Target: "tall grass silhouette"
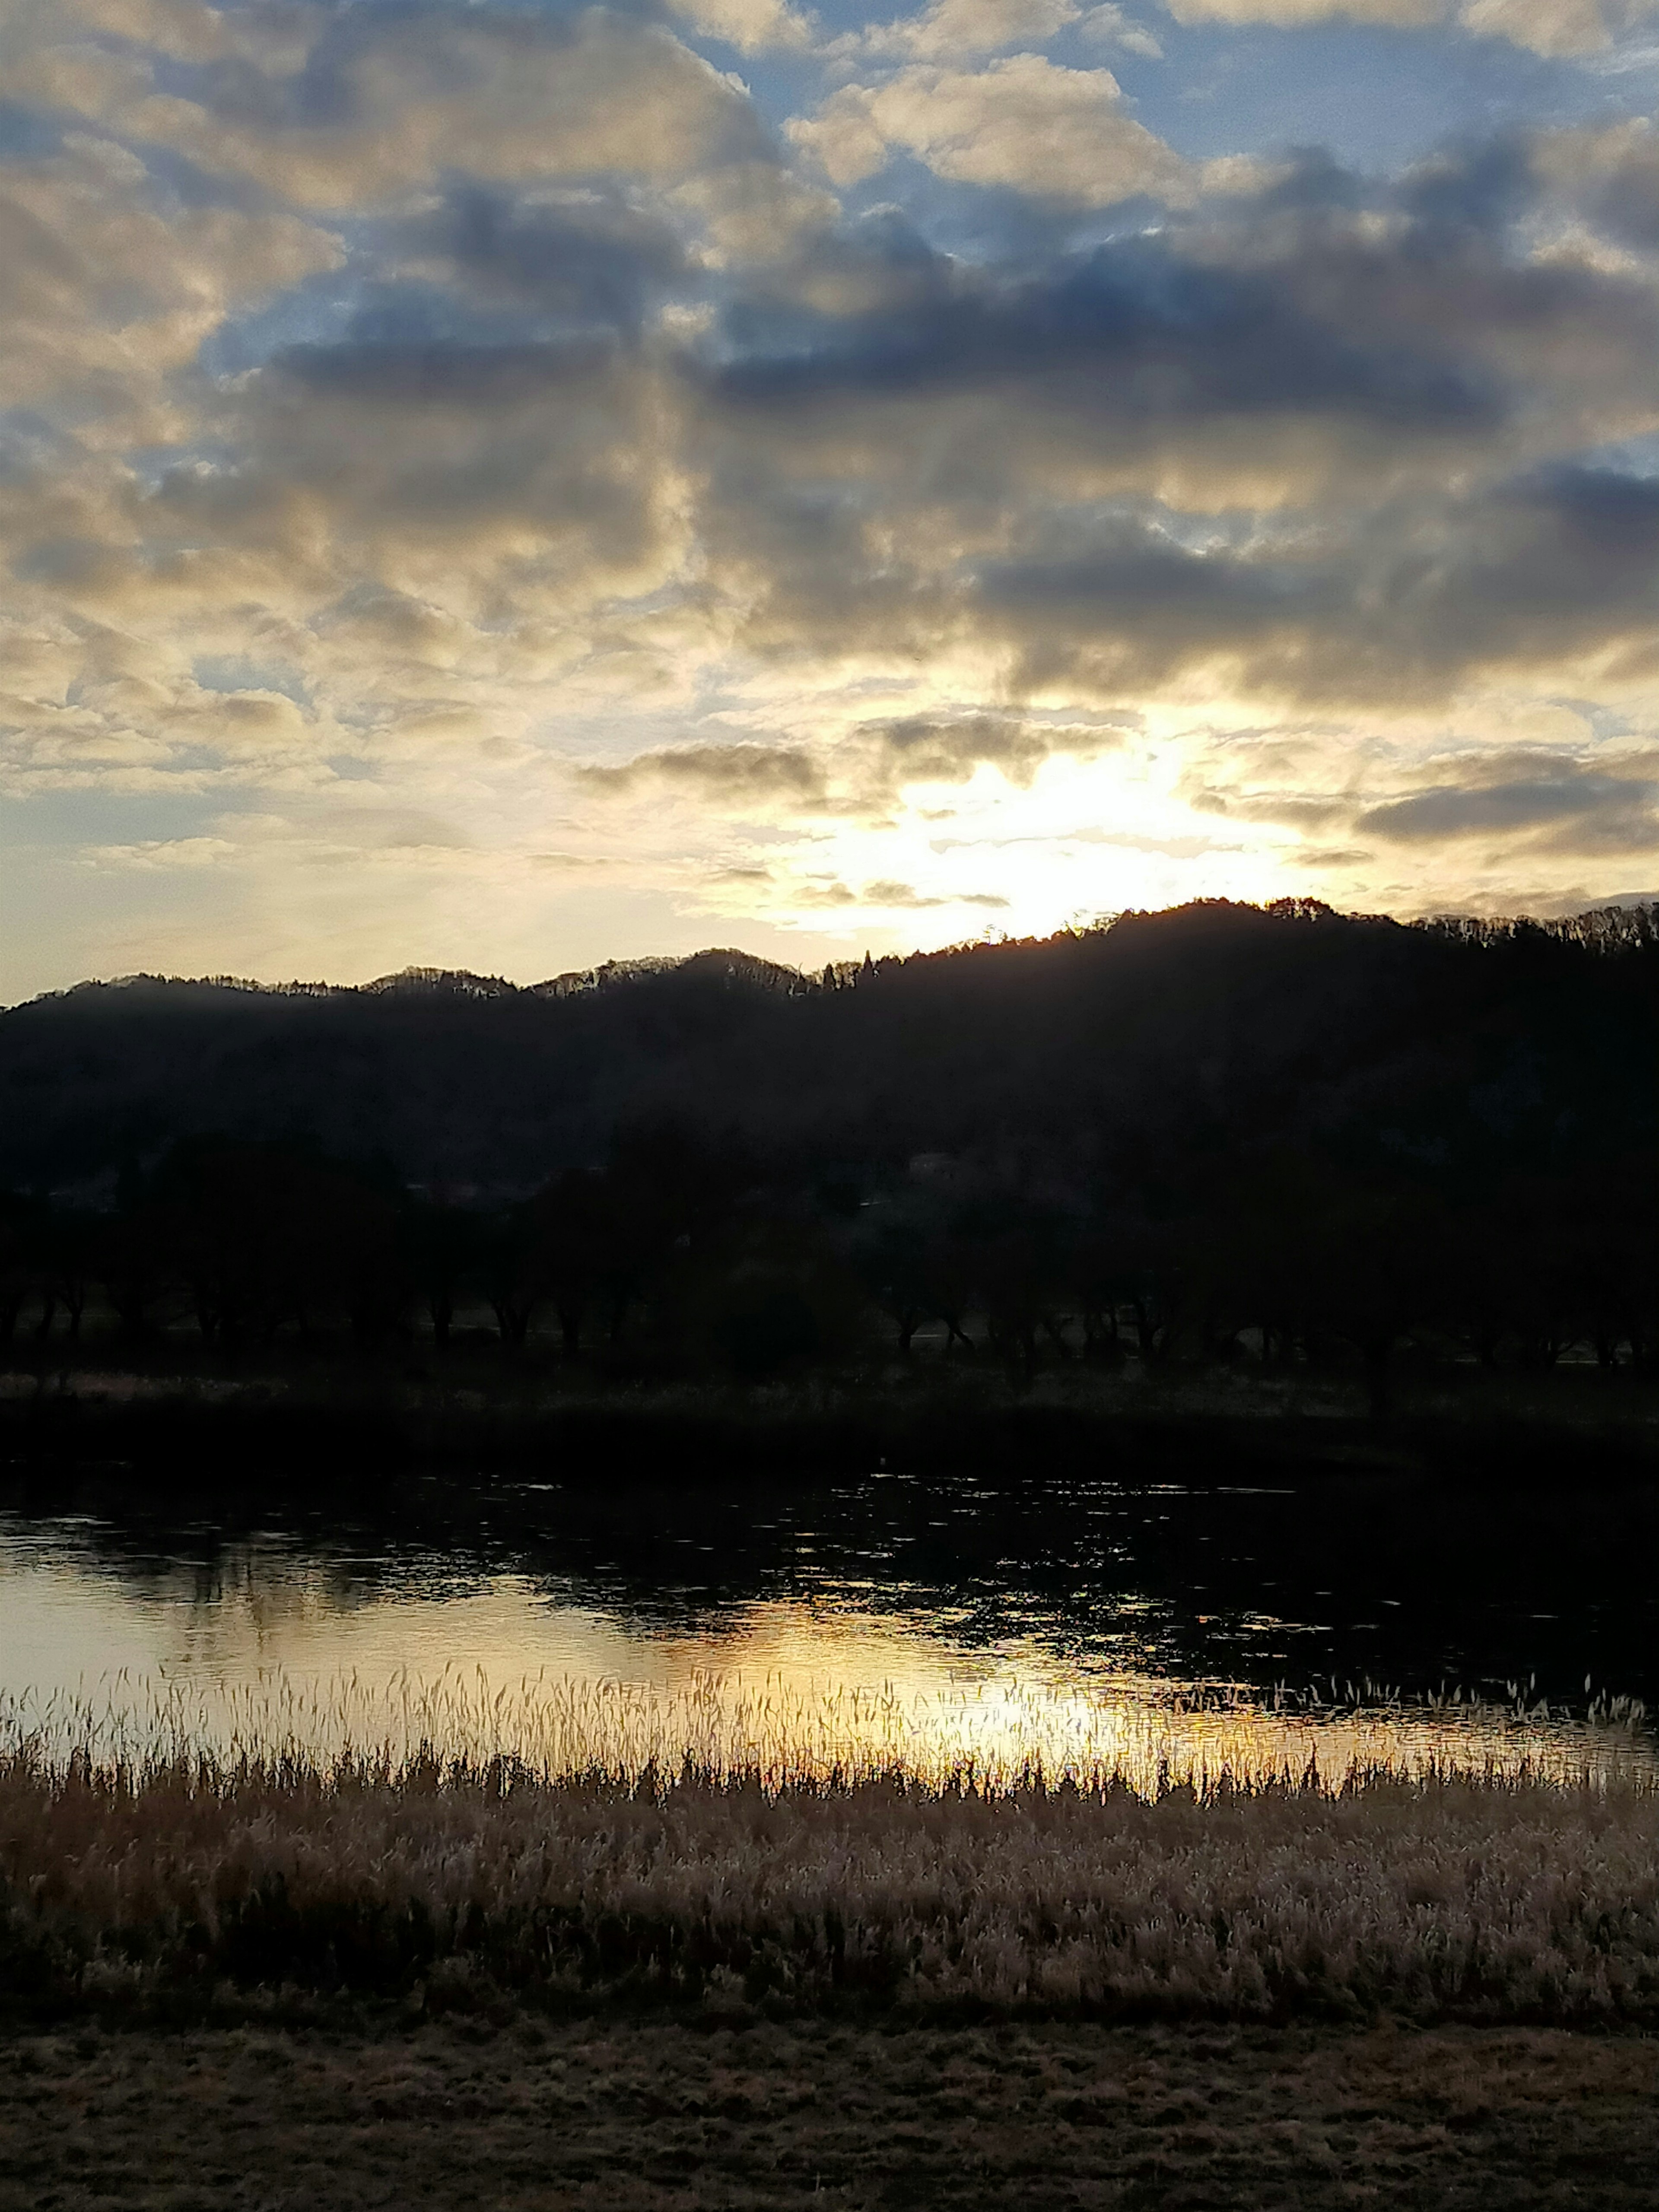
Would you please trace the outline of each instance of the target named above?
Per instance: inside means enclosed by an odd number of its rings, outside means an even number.
[[[899,1698],[799,1695],[702,1677],[676,1694],[529,1681],[514,1696],[452,1673],[436,1682],[309,1688],[274,1678],[210,1713],[194,1694],[161,1685],[149,1702],[12,1704],[0,1722],[0,1988],[14,2006],[222,2004],[255,1990],[356,1992],[425,2006],[519,2002],[801,2009],[872,2005],[915,2016],[966,2011],[1277,2019],[1299,2014],[1549,2021],[1659,2022],[1659,1787],[1638,1710],[1606,1708],[1577,1724],[1458,1703],[1394,1714],[1390,1758],[1370,1755],[1389,1717],[1180,1698],[1130,1723],[1107,1708],[1091,1740],[1073,1713],[1045,1740],[1037,1699],[1023,1747],[1008,1716],[949,1758]]]
[[[1146,1795],[1175,1779],[1204,1792],[1224,1776],[1239,1784],[1317,1772],[1527,1774],[1534,1780],[1639,1781],[1659,1774],[1644,1706],[1633,1699],[1600,1698],[1577,1715],[1534,1699],[1518,1684],[1501,1705],[1455,1690],[1411,1699],[1370,1681],[1266,1697],[1233,1684],[1177,1682],[1135,1674],[1055,1684],[1021,1673],[919,1688],[694,1667],[667,1686],[585,1674],[527,1674],[507,1683],[482,1668],[451,1663],[438,1674],[297,1675],[276,1668],[227,1679],[112,1676],[71,1693],[0,1692],[0,1748],[26,1747],[49,1766],[75,1758],[95,1766],[148,1771],[208,1757],[222,1764],[277,1756],[316,1768],[367,1757],[380,1766],[421,1759],[478,1767],[499,1759],[543,1781],[603,1775],[626,1787],[643,1773],[690,1768],[708,1778],[739,1778],[772,1788],[905,1774],[912,1782],[1003,1790],[1036,1774],[1095,1789],[1107,1779]]]

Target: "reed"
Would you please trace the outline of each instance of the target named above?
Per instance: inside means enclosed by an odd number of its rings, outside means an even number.
[[[560,2006],[666,2003],[702,2010],[877,2008],[910,2018],[976,2013],[1280,2020],[1298,2014],[1544,2023],[1659,2023],[1659,1800],[1650,1768],[1449,1763],[1237,1773],[1226,1765],[1139,1786],[1110,1769],[910,1771],[899,1760],[823,1761],[822,1742],[662,1757],[529,1759],[519,1750],[254,1741],[207,1749],[181,1739],[123,1748],[13,1727],[0,1763],[0,1988],[14,2008],[224,2004],[256,1990],[356,1992],[424,2008],[509,2001]]]
[[[1092,1790],[1111,1782],[1150,1796],[1174,1780],[1205,1794],[1224,1777],[1237,1784],[1351,1772],[1410,1777],[1525,1773],[1536,1781],[1659,1782],[1654,1739],[1639,1701],[1601,1696],[1577,1713],[1541,1702],[1517,1683],[1501,1704],[1452,1690],[1412,1698],[1370,1680],[1261,1695],[1238,1684],[1179,1682],[1133,1672],[1055,1681],[1002,1668],[957,1682],[851,1680],[690,1666],[664,1683],[541,1672],[516,1678],[453,1663],[438,1674],[295,1675],[278,1667],[224,1679],[112,1676],[72,1693],[0,1692],[0,1751],[24,1749],[43,1764],[149,1771],[194,1764],[204,1753],[222,1766],[279,1759],[316,1770],[366,1757],[380,1767],[422,1759],[482,1769],[498,1759],[543,1783],[603,1774],[623,1788],[646,1774],[690,1767],[708,1779],[754,1780],[767,1788],[904,1776],[929,1786],[1010,1790],[1036,1771]]]

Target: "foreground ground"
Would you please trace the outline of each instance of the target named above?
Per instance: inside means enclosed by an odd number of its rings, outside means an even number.
[[[167,2034],[88,2030],[0,2042],[0,2212],[121,2206],[155,2212],[355,2212],[360,2208],[606,2208],[606,2212],[735,2212],[811,2197],[848,2208],[1274,2208],[1277,2212],[1352,2206],[1462,2208],[1659,2207],[1659,2038],[1513,2029],[1135,2029],[1048,2026],[882,2031],[812,2024],[694,2027],[667,2022],[546,2025],[529,2019],[499,2028],[465,2021],[371,2037],[242,2029]]]

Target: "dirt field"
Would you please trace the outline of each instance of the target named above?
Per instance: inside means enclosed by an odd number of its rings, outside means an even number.
[[[1659,2039],[1512,2030],[1139,2030],[1045,2027],[882,2032],[815,2025],[708,2029],[661,2022],[549,2027],[528,2021],[498,2030],[453,2023],[367,2039],[245,2029],[161,2035],[92,2031],[0,2044],[0,2212],[119,2206],[164,2212],[357,2212],[357,2208],[606,2208],[606,2212],[733,2212],[810,2198],[844,2208],[1272,2208],[1283,2212],[1366,2206],[1457,2208],[1659,2207]]]

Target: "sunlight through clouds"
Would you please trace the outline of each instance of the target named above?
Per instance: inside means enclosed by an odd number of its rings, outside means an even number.
[[[1064,0],[945,0],[896,17],[751,0],[584,9],[531,2],[29,0],[0,35],[1,781],[7,997],[119,964],[359,976],[417,960],[529,974],[723,937],[809,963],[1199,896],[1314,895],[1370,908],[1567,907],[1652,890],[1655,593],[1659,580],[1659,175],[1640,60],[1651,21],[1610,0],[1187,1],[1138,9]],[[1403,118],[1426,58],[1455,56],[1468,105],[1383,166],[1352,151],[1353,117],[1319,73],[1343,40]],[[1308,92],[1291,135],[1251,88],[1261,56]]]

